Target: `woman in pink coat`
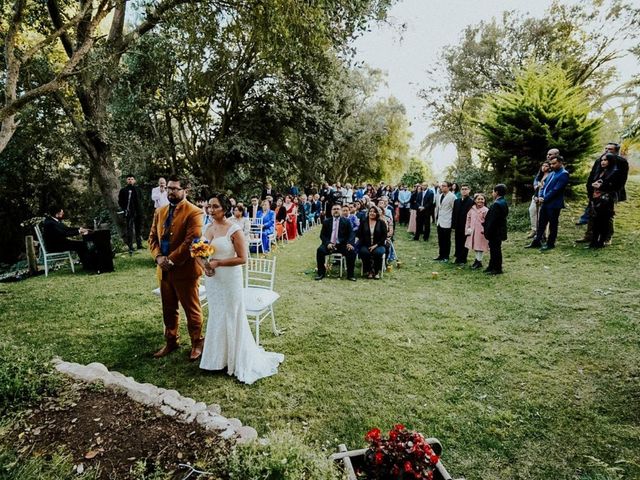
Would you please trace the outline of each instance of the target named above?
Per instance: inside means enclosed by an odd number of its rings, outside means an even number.
[[[484,235],[484,222],[488,209],[485,205],[486,201],[485,196],[481,193],[474,194],[474,201],[475,205],[470,209],[467,215],[465,231],[467,236],[465,246],[467,249],[475,251],[475,260],[471,268],[476,269],[482,268],[482,262],[483,254],[489,250],[488,242]]]

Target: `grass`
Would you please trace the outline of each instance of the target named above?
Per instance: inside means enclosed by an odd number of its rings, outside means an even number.
[[[377,281],[312,280],[318,229],[277,251],[278,265],[276,288],[282,295],[276,309],[277,323],[286,333],[274,338],[266,325],[261,336],[265,348],[286,354],[279,374],[248,387],[225,375],[205,373],[186,361],[187,349],[158,361],[150,355],[163,342],[160,301],[149,292],[156,286],[152,262],[146,254],[117,258],[115,273],[97,276],[60,271],[20,283],[0,285],[0,325],[11,343],[81,363],[97,361],[144,382],[151,382],[203,401],[221,404],[224,414],[239,418],[265,435],[271,430],[290,429],[317,447],[333,451],[338,443],[361,449],[365,431],[375,426],[385,429],[398,422],[440,439],[444,446],[443,460],[453,476],[470,479],[591,479],[640,478],[640,251],[638,247],[640,216],[640,178],[633,177],[629,186],[631,200],[619,205],[613,246],[596,252],[572,246],[585,228],[572,225],[583,207],[578,202],[563,212],[557,249],[547,253],[525,250],[525,232],[513,232],[504,246],[505,276],[487,278],[482,273],[431,262],[437,248],[434,237],[429,243],[410,242],[402,230],[395,245],[404,264]],[[431,271],[439,271],[438,280],[432,280]]]

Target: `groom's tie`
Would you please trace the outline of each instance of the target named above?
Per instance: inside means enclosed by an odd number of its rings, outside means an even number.
[[[161,251],[163,256],[167,256],[169,254],[170,242],[170,230],[172,223],[174,213],[176,206],[171,204],[169,206],[169,210],[167,218],[164,224],[164,228],[163,235],[161,239]]]

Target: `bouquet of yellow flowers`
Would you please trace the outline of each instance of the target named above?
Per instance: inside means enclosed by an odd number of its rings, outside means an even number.
[[[200,257],[205,259],[215,253],[215,248],[209,243],[207,239],[203,238],[195,238],[192,243],[190,249],[190,253],[192,258]]]

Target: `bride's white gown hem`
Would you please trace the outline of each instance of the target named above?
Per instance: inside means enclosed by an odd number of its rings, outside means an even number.
[[[220,370],[226,367],[229,375],[236,376],[242,383],[251,384],[260,379],[276,374],[280,363],[285,359],[283,354],[267,352],[256,344],[247,319],[243,297],[243,273],[241,266],[217,267],[213,277],[204,277],[209,311],[205,339],[200,368],[208,370]],[[225,259],[235,257],[235,252],[231,238],[234,232],[242,229],[233,223],[225,236],[212,239],[211,244],[215,247],[214,259]]]

